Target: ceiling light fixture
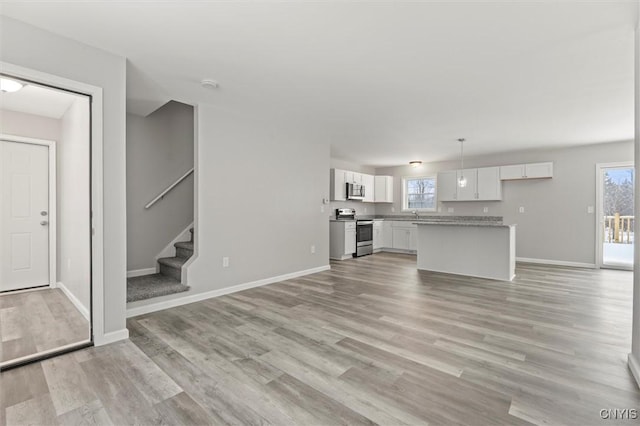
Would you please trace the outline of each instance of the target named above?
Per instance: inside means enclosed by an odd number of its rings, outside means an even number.
[[[460,143],[461,161],[461,165],[460,176],[458,179],[458,186],[462,188],[466,187],[467,185],[467,180],[465,176],[464,178],[464,155],[463,146],[465,139],[463,138],[459,138],[458,140]]]
[[[217,81],[210,79],[204,79],[201,81],[201,85],[203,88],[210,89],[216,89],[219,87],[219,83]]]
[[[8,93],[15,92],[21,89],[24,85],[23,83],[18,82],[18,81],[6,78],[0,78],[0,91],[6,93]]]
[[[413,160],[415,161],[410,161],[409,164],[411,167],[416,168],[422,165],[422,161],[418,160]]]

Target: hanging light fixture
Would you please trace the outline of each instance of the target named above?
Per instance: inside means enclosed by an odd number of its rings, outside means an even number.
[[[462,188],[466,187],[467,183],[467,179],[464,175],[464,155],[463,146],[465,139],[463,138],[459,138],[458,140],[460,143],[461,161],[461,165],[460,176],[458,179],[458,186]]]

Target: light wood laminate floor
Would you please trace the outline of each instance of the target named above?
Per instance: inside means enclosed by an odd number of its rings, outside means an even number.
[[[91,331],[89,323],[61,290],[57,288],[53,289],[47,288],[30,291],[6,293],[0,294],[0,363],[64,346],[89,340]]]
[[[632,273],[623,271],[586,270],[518,264],[516,281],[510,283],[416,271],[415,257],[385,253],[331,264],[333,270],[130,319],[131,341],[88,349],[1,374],[0,423],[79,424],[293,424],[316,425],[353,424],[449,424],[476,425],[561,424],[584,425],[600,423],[600,408],[640,408],[640,393],[625,363],[630,348]]]

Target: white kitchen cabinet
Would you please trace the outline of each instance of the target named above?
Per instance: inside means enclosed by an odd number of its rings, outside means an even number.
[[[545,162],[543,163],[535,163],[525,164],[525,175],[527,179],[542,178],[553,178],[553,162]]]
[[[363,184],[363,176],[361,173],[350,171],[345,171],[345,182],[357,184]]]
[[[438,201],[457,201],[457,171],[453,170],[454,171],[447,171],[438,173],[437,178],[437,192],[436,196]]]
[[[374,201],[378,202],[393,203],[393,176],[375,176],[375,192]]]
[[[500,169],[500,179],[504,180],[537,179],[542,178],[553,178],[553,162],[544,162],[542,163],[535,163],[501,166]]]
[[[342,260],[351,258],[356,249],[356,221],[332,221],[330,224],[330,259]]]
[[[371,203],[375,201],[375,176],[366,174],[362,174],[362,184],[364,185],[365,191],[363,202],[371,202]]]
[[[379,251],[382,249],[384,242],[384,236],[383,231],[384,233],[383,223],[385,223],[381,220],[374,220],[373,225],[373,251]]]
[[[347,172],[345,170],[335,169],[330,169],[330,201],[346,201],[346,176]]]
[[[438,201],[456,201],[501,200],[502,196],[500,176],[500,168],[496,167],[489,167],[487,168],[470,169],[447,171],[438,173],[438,191],[437,195]],[[463,174],[468,184],[464,187],[458,187],[458,181]]]
[[[397,250],[410,251],[415,251],[417,248],[417,225],[403,221],[395,221],[392,226],[392,248]]]
[[[487,167],[477,169],[477,200],[502,200],[502,186],[500,178],[500,167]]]
[[[456,185],[462,176],[466,177],[467,185],[463,187],[457,186],[457,201],[473,201],[477,199],[477,169],[465,169],[463,170],[457,170],[456,175]]]
[[[392,226],[393,222],[385,220],[382,225],[382,244],[383,248],[391,248],[393,247],[392,230]]]

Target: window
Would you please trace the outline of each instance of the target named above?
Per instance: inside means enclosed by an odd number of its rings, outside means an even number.
[[[412,210],[435,211],[436,207],[436,178],[433,176],[424,176],[422,177],[407,177],[403,179],[403,210]]]

